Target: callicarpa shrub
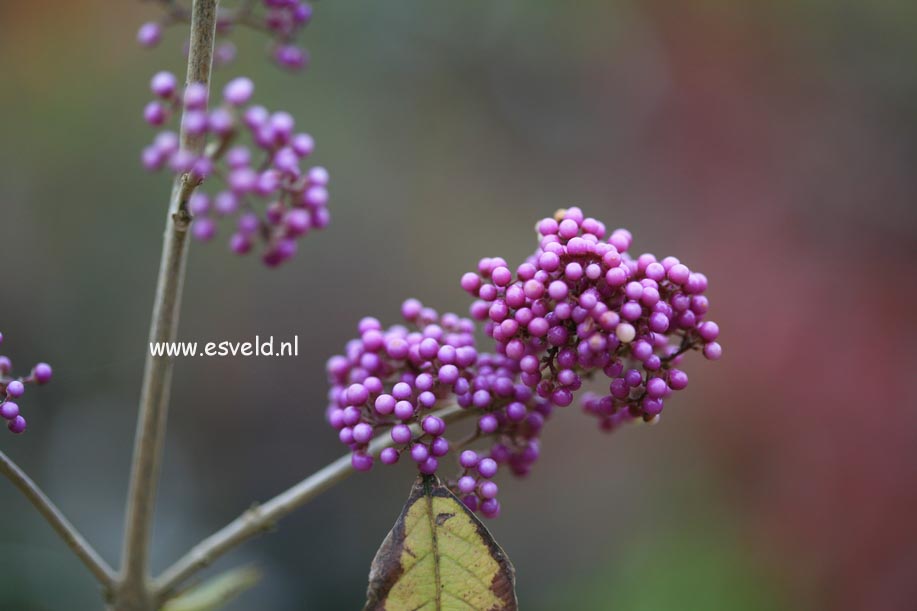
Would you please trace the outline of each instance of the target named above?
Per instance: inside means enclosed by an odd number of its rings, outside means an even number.
[[[265,265],[274,268],[294,256],[299,239],[328,225],[328,171],[311,163],[315,142],[288,113],[256,104],[254,80],[241,75],[214,81],[211,68],[229,63],[237,52],[230,37],[236,27],[250,27],[268,34],[268,54],[283,68],[301,68],[307,61],[296,37],[313,16],[311,6],[299,0],[244,0],[222,8],[216,0],[193,0],[189,5],[161,0],[162,19],[142,25],[136,38],[146,48],[158,45],[166,28],[188,25],[185,79],[163,69],[148,82],[153,98],[142,111],[144,120],[159,131],[140,153],[146,170],[167,172],[173,180],[143,379],[128,494],[121,565],[115,571],[92,547],[22,469],[0,451],[0,470],[30,501],[101,584],[106,605],[116,611],[215,608],[258,580],[250,570],[235,570],[189,590],[187,582],[215,560],[353,473],[369,471],[376,464],[412,463],[417,473],[408,500],[371,564],[365,610],[472,608],[499,611],[517,609],[514,568],[478,517],[500,516],[498,472],[525,477],[542,454],[540,436],[554,411],[569,409],[576,399],[603,431],[612,431],[629,422],[657,422],[674,394],[689,385],[681,364],[690,351],[716,361],[722,354],[717,323],[708,320],[707,277],[671,256],[632,255],[632,235],[625,229],[612,230],[574,206],[536,223],[534,254],[513,266],[501,257],[486,257],[457,281],[472,299],[453,308],[470,314],[441,313],[412,298],[402,302],[400,322],[387,326],[372,316],[358,321],[357,336],[326,363],[330,387],[325,418],[349,452],[261,505],[256,505],[198,544],[155,577],[150,569],[151,530],[174,358],[152,350],[153,344],[175,341],[189,238],[207,242],[225,230],[230,251],[241,254],[257,251]],[[17,435],[27,427],[19,405],[27,384],[47,384],[53,372],[47,363],[38,363],[27,376],[13,377],[9,358],[0,355],[0,414]]]
[[[569,406],[585,381],[601,377],[608,393],[583,393],[583,410],[598,418],[600,428],[610,431],[629,421],[658,422],[667,398],[688,386],[688,374],[677,368],[688,351],[699,350],[711,361],[721,357],[717,323],[707,320],[706,277],[669,256],[659,261],[651,254],[629,255],[633,236],[622,228],[607,234],[605,225],[573,206],[537,223],[538,246],[534,254],[512,271],[504,258],[481,258],[476,272],[465,273],[460,286],[476,298],[469,311],[493,343],[480,353],[474,339],[475,322],[450,313],[441,315],[412,298],[402,305],[403,323],[385,329],[375,318],[366,318],[357,326],[360,337],[348,343],[344,354],[329,359],[330,402],[326,418],[352,452],[353,468],[369,471],[375,459],[366,451],[375,436],[387,433],[392,444],[379,454],[380,463],[393,464],[406,454],[422,474],[434,475],[454,444],[446,436],[446,424],[432,412],[452,401],[476,419],[476,432],[462,444],[491,442],[480,451],[466,449],[458,455],[459,474],[447,483],[471,510],[493,518],[499,514],[498,487],[492,480],[502,465],[516,476],[525,476],[540,454],[539,436],[552,410]]]

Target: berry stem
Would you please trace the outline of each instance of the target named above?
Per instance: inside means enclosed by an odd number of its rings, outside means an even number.
[[[22,469],[0,450],[0,470],[22,493],[58,534],[64,542],[93,574],[106,591],[106,596],[114,585],[116,576],[113,570],[67,519],[47,496]]]
[[[192,575],[208,566],[218,558],[245,541],[269,530],[277,521],[313,499],[323,492],[356,472],[349,452],[263,504],[253,506],[227,525],[195,546],[159,576],[155,583],[156,600],[161,604],[176,592],[177,588]],[[432,414],[449,423],[474,415],[474,411],[464,409],[456,405],[450,405]],[[370,444],[366,452],[375,456],[382,450],[395,444],[389,435],[379,437]],[[420,426],[416,423],[410,427],[415,435],[421,432]]]
[[[170,357],[148,355],[144,371],[128,498],[120,583],[117,588],[115,608],[121,611],[147,611],[153,608],[149,582],[149,549],[155,496],[165,429],[173,365]],[[184,174],[177,177],[174,183],[167,217],[162,254],[150,330],[150,342],[168,342],[176,339],[182,290],[187,254],[188,232],[191,216],[187,209],[188,200],[200,181]],[[218,0],[194,0],[191,11],[190,46],[186,83],[200,83],[209,88],[217,15]],[[200,156],[205,146],[205,136],[190,134],[183,129],[180,136],[181,147]]]

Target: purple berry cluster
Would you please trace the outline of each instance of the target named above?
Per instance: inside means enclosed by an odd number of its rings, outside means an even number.
[[[219,9],[217,20],[217,43],[214,50],[214,66],[230,64],[236,56],[236,45],[224,38],[238,26],[244,26],[266,32],[271,38],[269,49],[270,56],[280,67],[291,70],[300,70],[308,65],[309,54],[295,43],[303,28],[311,21],[313,10],[311,4],[297,0],[264,0],[260,3],[263,8],[259,11],[254,0],[242,0],[237,7]],[[137,32],[137,41],[142,47],[153,48],[161,42],[164,29],[176,23],[187,24],[190,20],[190,9],[172,0],[158,0],[164,11],[161,20],[144,23]]]
[[[709,360],[721,357],[717,323],[704,320],[710,304],[704,294],[708,279],[671,256],[659,260],[650,253],[633,258],[628,252],[633,238],[628,230],[616,229],[606,238],[606,228],[600,221],[585,217],[579,208],[571,208],[538,222],[539,246],[535,253],[513,272],[502,258],[482,258],[476,272],[468,272],[461,280],[462,287],[478,299],[471,307],[472,318],[485,322],[485,333],[495,340],[497,352],[518,363],[523,383],[557,407],[569,406],[584,380],[601,373],[611,380],[607,396],[587,395],[584,408],[599,418],[600,426],[609,431],[624,421],[639,417],[648,422],[660,417],[666,399],[689,384],[687,375],[675,367],[688,350],[700,349]]]
[[[506,466],[514,476],[525,477],[540,455],[540,435],[546,420],[552,413],[553,407],[550,402],[538,396],[521,381],[519,365],[501,354],[484,353],[479,357],[468,393],[455,396],[458,406],[476,411],[477,423],[474,433],[467,439],[468,444],[487,439],[492,440],[488,451],[463,450],[458,459],[462,471],[458,477],[447,482],[471,510],[478,510],[486,517],[498,517],[501,505],[495,497],[499,488],[492,479],[500,466]]]
[[[311,21],[313,9],[310,4],[297,0],[263,0],[267,10],[262,22],[271,33],[273,37],[272,56],[275,62],[282,67],[292,70],[298,70],[304,68],[308,63],[308,53],[296,45],[295,41],[300,31]]]
[[[449,313],[441,315],[412,298],[401,306],[405,324],[384,328],[375,318],[365,318],[358,325],[360,337],[348,343],[344,355],[332,357],[327,364],[331,387],[327,417],[342,443],[351,448],[353,468],[364,471],[372,467],[374,459],[367,451],[369,443],[380,434],[388,434],[393,444],[380,452],[379,459],[383,464],[394,464],[406,453],[423,474],[434,474],[452,445],[446,438],[446,423],[431,412],[451,400],[479,414],[477,430],[463,445],[485,436],[505,437],[506,444],[499,444],[499,456],[485,456],[472,462],[466,450],[463,474],[454,485],[468,505],[488,516],[499,514],[496,485],[491,479],[497,471],[497,461],[509,463],[516,473],[523,475],[538,456],[537,435],[551,407],[518,381],[518,367],[501,355],[479,354],[475,346],[473,321]]]
[[[423,473],[432,474],[438,469],[438,459],[449,451],[449,444],[444,435],[446,428],[445,421],[428,414],[446,398],[470,391],[471,369],[479,357],[474,346],[474,322],[449,313],[442,315],[414,300],[407,300],[402,307],[402,314],[406,324],[383,328],[375,318],[365,318],[358,324],[359,338],[347,343],[345,354],[331,358],[327,366],[331,387],[327,417],[329,422],[339,433],[340,441],[353,449],[352,465],[358,470],[370,470],[374,458],[365,452],[370,441],[383,430],[388,430],[395,445],[384,450],[378,459],[385,464],[394,464],[405,451]],[[419,425],[419,433],[415,436],[410,427],[413,422]]]
[[[146,106],[144,117],[151,126],[160,127],[176,116],[182,116],[182,129],[188,134],[211,139],[205,152],[199,156],[181,148],[178,133],[170,130],[162,130],[142,152],[142,163],[149,171],[167,168],[176,173],[188,173],[198,181],[211,177],[223,183],[223,189],[211,194],[198,189],[188,202],[188,210],[194,218],[191,230],[196,239],[207,242],[216,236],[218,219],[230,217],[235,227],[229,239],[229,248],[241,256],[252,251],[257,243],[263,244],[262,261],[273,268],[295,255],[298,240],[312,231],[326,227],[331,219],[327,208],[329,173],[320,166],[302,167],[314,151],[314,141],[308,133],[296,132],[294,118],[285,111],[269,112],[264,106],[249,104],[255,90],[252,81],[244,77],[234,78],[223,88],[221,104],[208,110],[208,93],[203,85],[195,82],[180,90],[177,78],[169,72],[160,72],[152,78],[150,86],[155,99]],[[240,142],[247,135],[253,146]]]
[[[483,321],[486,334],[494,340],[494,352],[477,352],[473,322],[450,313],[442,316],[411,298],[401,309],[406,324],[384,329],[376,319],[366,318],[359,325],[360,338],[348,342],[345,355],[329,359],[330,403],[326,416],[343,443],[352,449],[352,465],[359,470],[369,470],[374,463],[367,446],[374,437],[388,433],[392,443],[378,455],[381,462],[392,465],[406,452],[422,473],[434,473],[450,449],[458,453],[459,475],[446,482],[469,507],[487,517],[499,516],[498,485],[492,480],[502,466],[518,477],[527,475],[540,454],[540,434],[554,407],[568,407],[584,383],[602,373],[608,380],[608,394],[584,393],[584,407],[606,431],[633,419],[656,422],[669,395],[688,386],[687,374],[676,368],[687,351],[700,350],[711,361],[721,357],[717,324],[707,319],[706,277],[669,256],[659,261],[652,255],[629,256],[632,237],[626,230],[615,230],[606,238],[606,226],[572,207],[538,223],[539,248],[513,272],[503,258],[482,258],[477,271],[463,275],[460,285],[477,298],[471,307],[472,319]],[[451,401],[472,414],[477,424],[470,435],[454,442],[445,439],[446,423],[428,412]],[[487,442],[486,449],[475,451],[466,446]]]
[[[27,422],[20,412],[20,408],[17,402],[25,393],[26,384],[36,384],[40,385],[48,383],[52,376],[52,368],[46,363],[39,363],[34,366],[29,376],[25,377],[14,377],[10,376],[12,369],[12,361],[6,356],[0,355],[0,417],[7,421],[7,429],[15,434],[22,434],[27,429]],[[3,334],[0,332],[0,344],[3,340]]]

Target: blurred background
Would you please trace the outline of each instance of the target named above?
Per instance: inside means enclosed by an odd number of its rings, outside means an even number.
[[[516,565],[523,610],[769,610],[900,611],[917,605],[917,407],[914,390],[917,281],[917,4],[909,1],[654,1],[409,0],[383,3],[322,0],[303,40],[314,61],[304,75],[284,74],[265,61],[262,37],[239,31],[237,63],[215,73],[217,86],[239,73],[255,76],[259,102],[290,111],[317,140],[316,161],[330,168],[332,227],[302,241],[298,257],[277,271],[227,253],[224,242],[192,246],[180,334],[185,341],[300,335],[301,355],[294,359],[182,359],[177,365],[155,534],[154,567],[159,570],[205,535],[343,453],[324,420],[326,359],[341,350],[364,314],[394,323],[402,299],[412,295],[438,309],[465,312],[470,302],[457,280],[487,254],[519,262],[534,248],[534,221],[573,203],[609,225],[632,229],[637,253],[673,254],[710,277],[711,317],[720,323],[725,356],[719,363],[687,359],[692,388],[668,406],[660,427],[629,427],[607,436],[574,406],[556,415],[546,430],[541,461],[527,480],[500,479],[504,516],[488,524]],[[169,180],[141,170],[138,153],[154,134],[140,119],[150,75],[163,67],[180,73],[182,30],[169,31],[159,48],[148,52],[134,43],[138,25],[159,15],[154,3],[85,1],[54,4],[4,0],[0,7],[0,234],[3,350],[22,371],[44,359],[56,369],[54,382],[20,401],[32,429],[24,436],[0,435],[0,446],[37,480],[111,563],[118,561],[131,444]],[[369,563],[411,487],[411,467],[402,465],[353,477],[284,521],[278,530],[223,558],[212,572],[251,562],[266,570],[262,584],[233,603],[236,610],[358,609],[362,603]],[[0,483],[0,610],[99,609],[93,579],[6,481]]]

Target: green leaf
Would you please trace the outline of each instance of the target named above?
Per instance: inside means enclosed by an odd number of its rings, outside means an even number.
[[[242,567],[228,571],[192,588],[166,603],[162,608],[162,611],[212,611],[225,605],[246,590],[254,586],[260,579],[261,575],[259,571],[252,567]]]
[[[434,476],[425,476],[416,482],[400,516],[377,552],[371,567],[365,611],[516,611],[518,607],[515,592],[515,576],[514,569],[507,556],[478,518]]]

